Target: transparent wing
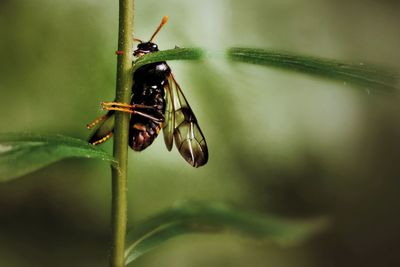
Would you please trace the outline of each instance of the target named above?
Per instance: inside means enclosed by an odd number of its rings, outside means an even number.
[[[175,144],[182,157],[190,164],[194,167],[199,167],[206,164],[208,160],[208,151],[206,142],[203,134],[198,124],[195,116],[180,88],[180,87],[171,73],[168,79],[169,85],[172,96],[174,112],[174,134]]]
[[[169,82],[164,86],[165,92],[165,98],[166,104],[165,115],[165,119],[163,123],[163,131],[164,139],[166,146],[169,151],[172,149],[173,143],[173,137],[175,124],[174,107],[173,92]]]

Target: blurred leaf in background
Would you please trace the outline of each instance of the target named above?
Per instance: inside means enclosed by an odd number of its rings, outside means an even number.
[[[252,212],[245,211],[220,203],[195,202],[179,202],[172,207],[143,221],[129,229],[127,233],[125,260],[126,264],[128,264],[144,254],[161,245],[170,239],[182,235],[200,233],[219,233],[225,230],[233,230],[256,239],[276,243],[283,246],[302,242],[309,238],[313,235],[326,229],[328,225],[328,218],[315,218],[304,220],[292,220],[278,217],[268,214],[259,214]]]
[[[399,184],[400,133],[398,95],[377,96],[367,91],[355,90],[348,84],[327,81],[279,70],[218,60],[206,60],[201,62],[170,62],[171,67],[200,122],[210,149],[210,160],[206,167],[194,170],[182,161],[177,151],[167,152],[160,137],[149,149],[140,153],[130,152],[129,213],[132,224],[183,199],[227,202],[254,210],[294,218],[328,214],[334,219],[331,231],[288,249],[271,244],[255,243],[235,234],[225,233],[212,236],[187,236],[172,240],[168,244],[138,259],[136,266],[308,266],[398,266],[400,258],[395,252],[400,243]],[[115,83],[115,56],[117,32],[117,1],[102,2],[91,0],[37,0],[0,1],[0,95],[3,132],[37,132],[58,133],[83,139],[89,135],[84,126],[101,113],[99,102],[113,99]],[[136,4],[135,38],[148,39],[162,16],[169,15],[171,21],[155,39],[162,50],[176,46],[221,49],[232,47],[250,47],[288,51],[298,54],[334,59],[347,62],[370,62],[400,70],[398,1],[345,0],[221,1],[176,1],[138,0]],[[108,256],[110,194],[109,167],[99,162],[70,159],[0,186],[0,266],[105,266]],[[110,151],[110,141],[101,148]]]

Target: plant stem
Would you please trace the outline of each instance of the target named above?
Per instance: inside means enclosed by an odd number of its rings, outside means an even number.
[[[124,253],[127,218],[127,164],[128,148],[129,114],[122,112],[116,112],[115,118],[114,139],[114,148],[113,155],[118,164],[118,167],[112,167],[112,215],[112,242],[110,262],[110,267],[120,267],[124,266]],[[132,52],[133,42],[132,38],[133,34],[134,4],[134,0],[119,0],[119,24],[118,51],[124,52],[118,54],[117,67],[116,96],[116,102],[129,103],[130,99],[132,84]]]

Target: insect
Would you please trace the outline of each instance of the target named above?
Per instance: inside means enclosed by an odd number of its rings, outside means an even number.
[[[145,65],[137,69],[133,74],[134,84],[132,88],[131,104],[114,102],[102,102],[102,106],[104,110],[109,110],[107,114],[98,118],[86,127],[90,129],[97,125],[99,126],[89,140],[90,144],[97,145],[109,140],[113,134],[115,115],[115,111],[130,113],[129,146],[136,151],[142,151],[152,144],[161,129],[163,129],[164,139],[166,146],[169,151],[172,149],[174,140],[177,148],[181,155],[188,163],[194,167],[199,167],[206,164],[208,160],[208,151],[206,141],[195,116],[186,99],[179,85],[176,81],[168,64],[164,61]],[[134,52],[134,57],[140,57],[146,54],[159,51],[158,46],[153,42],[154,38],[167,21],[169,17],[165,16],[156,30],[148,42],[144,42],[138,39],[133,39],[140,42]]]

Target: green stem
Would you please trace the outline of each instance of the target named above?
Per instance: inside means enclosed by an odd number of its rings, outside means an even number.
[[[118,167],[112,167],[112,242],[110,262],[110,267],[120,267],[124,266],[124,257],[125,241],[127,218],[127,164],[128,148],[129,114],[122,112],[116,112],[114,134],[114,149],[113,154],[115,159],[118,163]],[[133,34],[134,4],[134,0],[119,0],[119,25],[118,50],[124,52],[118,55],[117,65],[116,102],[129,103],[130,99],[132,84],[132,52],[133,42],[132,38]]]

